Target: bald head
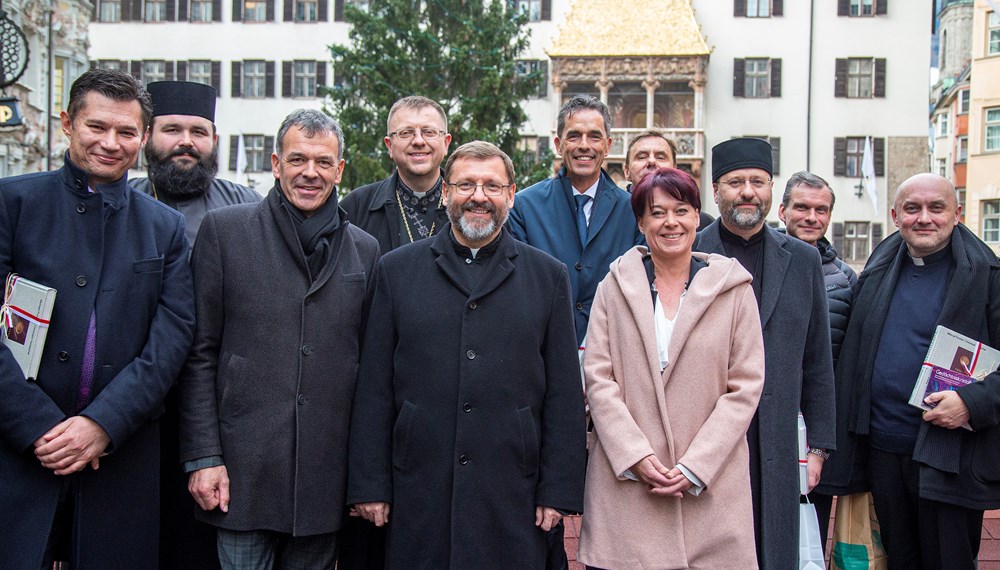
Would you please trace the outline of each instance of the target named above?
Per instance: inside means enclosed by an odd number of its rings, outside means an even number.
[[[952,233],[959,221],[962,209],[958,203],[955,188],[949,180],[936,174],[924,173],[909,177],[898,187],[894,204],[891,214],[894,222],[913,257],[924,257],[941,250],[949,244]]]

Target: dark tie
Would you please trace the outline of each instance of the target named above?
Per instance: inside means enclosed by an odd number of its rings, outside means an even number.
[[[96,310],[93,310],[91,315],[84,349],[82,366],[78,391],[77,406],[77,413],[89,404],[91,400],[91,391],[94,373],[95,358],[96,330]]]
[[[585,194],[577,194],[575,197],[577,204],[576,212],[577,222],[581,246],[585,247],[587,242],[588,228],[587,217],[584,208],[585,204],[591,200],[591,197]]]

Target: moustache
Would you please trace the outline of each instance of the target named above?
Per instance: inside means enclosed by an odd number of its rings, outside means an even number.
[[[202,155],[196,150],[192,148],[181,148],[170,152],[167,158],[171,158],[179,156],[188,156],[193,158],[199,161],[202,159]]]
[[[483,209],[491,213],[495,212],[496,208],[494,204],[488,201],[486,201],[479,203],[471,201],[465,203],[462,207],[462,211],[470,211],[477,208],[479,209]]]

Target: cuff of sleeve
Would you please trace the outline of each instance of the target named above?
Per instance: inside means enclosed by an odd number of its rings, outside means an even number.
[[[199,470],[224,465],[223,456],[210,456],[199,459],[183,462],[183,468],[185,473],[190,473]]]
[[[705,488],[704,483],[691,471],[681,464],[678,464],[677,467],[687,479],[693,483],[693,486],[686,491],[693,496],[698,496]]]

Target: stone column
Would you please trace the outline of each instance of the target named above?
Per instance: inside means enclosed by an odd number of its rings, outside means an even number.
[[[653,122],[655,95],[656,89],[660,86],[660,82],[650,77],[643,81],[642,85],[646,90],[646,128],[649,129],[654,126]]]
[[[600,99],[603,104],[608,105],[609,90],[614,85],[613,81],[606,79],[600,79],[595,82],[595,86],[599,89],[600,93]]]

